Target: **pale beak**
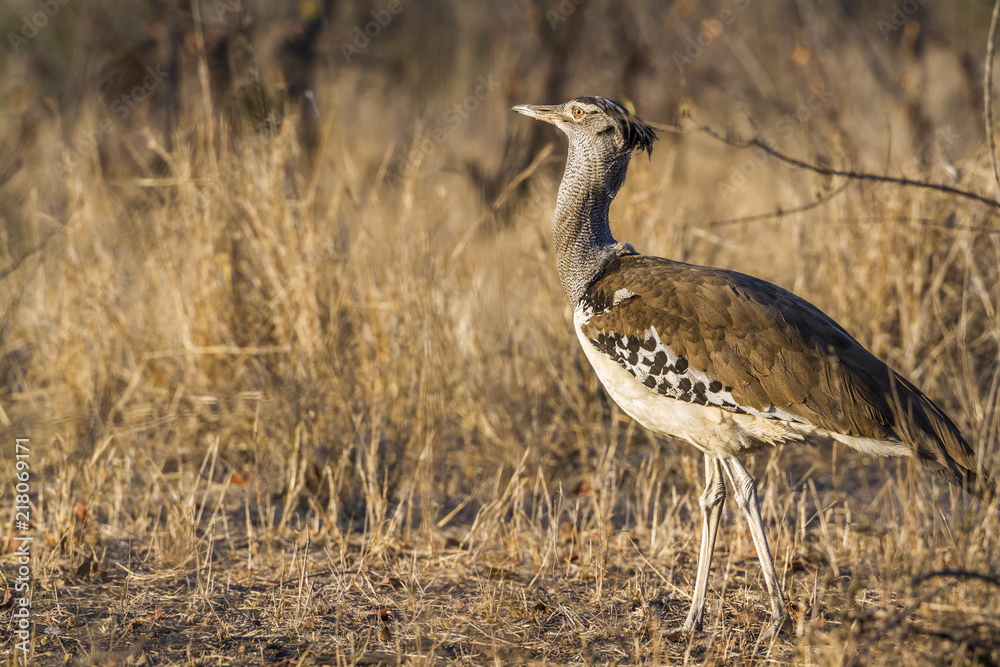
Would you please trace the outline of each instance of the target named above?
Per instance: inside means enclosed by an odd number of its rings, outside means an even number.
[[[543,105],[517,105],[512,107],[512,110],[530,117],[550,123],[554,123],[561,120],[561,116],[556,107]]]

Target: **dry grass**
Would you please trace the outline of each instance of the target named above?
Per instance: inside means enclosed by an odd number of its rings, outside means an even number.
[[[6,63],[0,238],[0,349],[3,499],[14,498],[14,437],[30,437],[34,550],[31,653],[36,664],[750,664],[997,664],[1000,660],[1000,515],[901,462],[875,461],[824,443],[784,448],[750,459],[793,619],[776,642],[756,644],[768,610],[752,542],[740,516],[727,508],[712,574],[705,631],[677,644],[664,638],[688,611],[700,531],[701,459],[690,446],[652,438],[610,404],[578,347],[554,271],[548,224],[562,157],[560,143],[494,216],[489,188],[466,177],[474,168],[510,184],[519,170],[497,165],[506,137],[524,145],[531,130],[506,109],[513,102],[556,102],[528,72],[544,47],[515,31],[491,36],[493,53],[484,60],[473,47],[482,18],[432,3],[423,15],[412,5],[348,68],[336,46],[371,8],[344,7],[331,23],[313,86],[319,121],[274,92],[278,113],[246,121],[211,77],[200,78],[204,52],[193,35],[185,42],[176,76],[66,169],[78,137],[98,126],[110,107],[87,90],[57,98],[38,68],[49,40],[69,39],[52,27]],[[1000,469],[1000,231],[994,211],[923,190],[849,184],[798,172],[692,132],[664,135],[651,160],[638,159],[612,213],[616,234],[648,252],[745,271],[788,287],[820,306],[943,405],[994,469]],[[742,32],[726,31],[686,71],[695,121],[751,132],[734,96],[785,152],[999,194],[981,147],[979,110],[954,101],[963,39],[983,44],[976,6],[926,16],[927,44],[914,56],[898,34],[883,45],[875,22],[889,7],[837,17],[829,31],[864,30],[868,44],[811,32],[808,12],[792,20],[795,3],[741,10]],[[675,78],[671,53],[724,7],[681,4],[643,24],[665,41],[649,66]],[[443,57],[422,41],[422,24],[468,28],[436,47],[464,55],[433,85],[405,65],[407,53]],[[675,119],[681,90],[641,70],[633,91],[641,115],[666,123]],[[453,128],[445,114],[474,90],[479,75],[504,82]],[[264,82],[278,66],[267,41],[275,32],[258,27],[251,51]],[[800,205],[834,192],[826,203],[803,213],[752,222],[711,222]],[[592,93],[609,75],[576,63],[565,65],[567,80]],[[903,76],[903,93],[882,87],[865,49]],[[831,95],[785,133],[780,120],[802,109],[817,85]],[[501,5],[539,26],[537,40],[548,40],[545,9]],[[10,622],[1,640],[8,664],[24,664]],[[740,50],[758,54],[773,90],[763,84]],[[171,99],[179,114],[170,134],[158,123]],[[965,575],[919,578],[941,569],[986,574],[994,583]],[[576,11],[594,18],[611,7],[593,0]],[[9,542],[2,560],[10,583],[17,563]],[[854,69],[849,81],[831,76],[830,63]]]

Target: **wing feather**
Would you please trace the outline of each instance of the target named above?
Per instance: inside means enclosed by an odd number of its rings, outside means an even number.
[[[711,404],[733,412],[806,423],[826,431],[853,437],[908,442],[925,464],[958,477],[963,486],[971,484],[979,470],[972,450],[948,417],[914,386],[873,355],[820,309],[782,288],[744,274],[639,255],[616,258],[590,286],[581,304],[590,315],[582,327],[584,334],[653,391],[682,400]],[[623,300],[613,298],[622,289],[633,295]],[[656,351],[665,353],[667,360],[657,358]]]

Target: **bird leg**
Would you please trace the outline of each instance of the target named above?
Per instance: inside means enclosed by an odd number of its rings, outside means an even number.
[[[721,463],[730,479],[736,500],[746,516],[751,534],[758,556],[771,602],[772,612],[772,623],[762,636],[766,637],[776,634],[785,620],[785,602],[780,588],[771,554],[769,549],[759,505],[756,482],[742,464],[736,458],[725,458]]]
[[[691,608],[680,632],[686,634],[701,627],[707,591],[707,582],[722,509],[726,496],[726,490],[720,460],[716,457],[706,453],[705,462],[706,486],[699,500],[703,516],[703,530],[697,570],[696,580]]]

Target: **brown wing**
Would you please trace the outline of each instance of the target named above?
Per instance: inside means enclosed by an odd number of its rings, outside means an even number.
[[[926,465],[969,488],[978,470],[973,452],[949,418],[913,385],[894,372],[815,306],[781,288],[744,274],[631,254],[613,261],[589,288],[582,305],[591,315],[582,327],[585,335],[600,349],[611,355],[651,390],[677,399],[716,405],[726,410],[807,423],[824,430],[850,436],[907,442]]]

